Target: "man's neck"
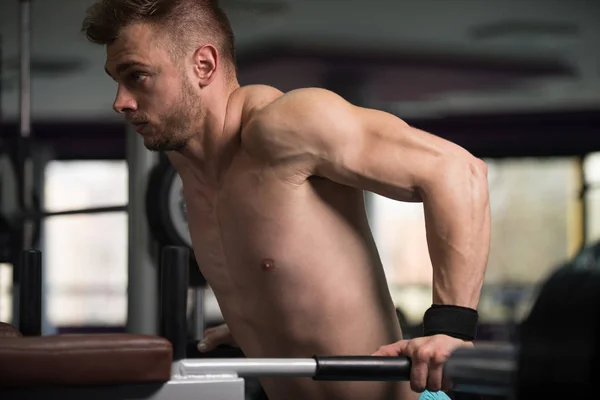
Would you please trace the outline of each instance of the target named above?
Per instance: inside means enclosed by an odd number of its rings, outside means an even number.
[[[224,130],[227,113],[228,102],[231,94],[240,87],[237,83],[230,85],[227,90],[223,91],[225,95],[217,97],[203,105],[207,111],[202,124],[196,129],[196,133],[181,151],[167,153],[172,164],[182,178],[197,181],[203,185],[218,185],[224,172],[230,164],[231,159],[237,148],[237,137]]]

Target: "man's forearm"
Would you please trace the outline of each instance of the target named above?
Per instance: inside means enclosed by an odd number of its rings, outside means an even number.
[[[422,193],[429,251],[433,267],[433,304],[450,304],[477,309],[488,259],[490,242],[490,218],[489,195],[485,165],[477,159],[462,165],[458,164],[448,167],[437,176],[434,182],[426,185]]]

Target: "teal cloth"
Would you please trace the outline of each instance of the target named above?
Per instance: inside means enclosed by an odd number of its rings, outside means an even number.
[[[423,391],[419,397],[419,400],[450,400],[450,398],[446,393],[442,391],[433,392],[427,391]]]

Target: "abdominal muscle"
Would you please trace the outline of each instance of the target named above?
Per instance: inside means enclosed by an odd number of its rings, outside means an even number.
[[[196,257],[203,273],[216,296],[226,322],[245,355],[254,358],[307,358],[317,355],[370,355],[379,347],[401,339],[401,332],[365,214],[362,192],[319,178],[311,179],[300,185],[292,185],[264,172],[258,177],[253,171],[251,162],[243,157],[234,163],[223,187],[215,197],[210,213],[207,207],[196,203],[188,187],[186,197],[188,216]],[[356,382],[316,382],[308,378],[263,378],[261,382],[270,400],[314,399],[373,400],[413,398],[406,383]]]

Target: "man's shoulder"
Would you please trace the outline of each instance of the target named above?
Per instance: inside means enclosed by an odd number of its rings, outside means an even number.
[[[283,92],[271,86],[265,85],[250,85],[239,88],[236,94],[243,104],[244,121],[249,121],[258,116],[273,115],[273,112],[282,111],[287,115],[289,115],[290,110],[285,108],[292,108],[299,112],[299,108],[304,111],[308,107],[323,107],[334,98],[340,97],[336,94],[323,88],[309,87],[294,89],[287,92]]]
[[[283,159],[288,160],[298,157],[302,158],[300,154],[313,152],[322,140],[323,126],[340,123],[334,119],[341,115],[339,110],[349,105],[342,97],[326,89],[311,87],[300,88],[285,92],[266,85],[253,85],[240,88],[236,95],[242,105],[241,128],[241,138],[242,146],[251,153],[265,157],[270,164]]]
[[[240,87],[234,94],[236,100],[240,102],[242,106],[242,119],[243,123],[250,121],[252,119],[266,107],[285,94],[274,87],[266,85],[260,85],[251,85]]]
[[[295,144],[295,129],[290,129],[289,125],[293,123],[294,119],[290,110],[293,105],[288,100],[307,94],[312,90],[308,88],[296,89],[285,93],[268,85],[251,85],[239,88],[236,94],[242,105],[241,126],[241,143],[243,148],[256,159],[271,165],[281,165],[281,160],[293,158],[295,150],[300,149]]]

